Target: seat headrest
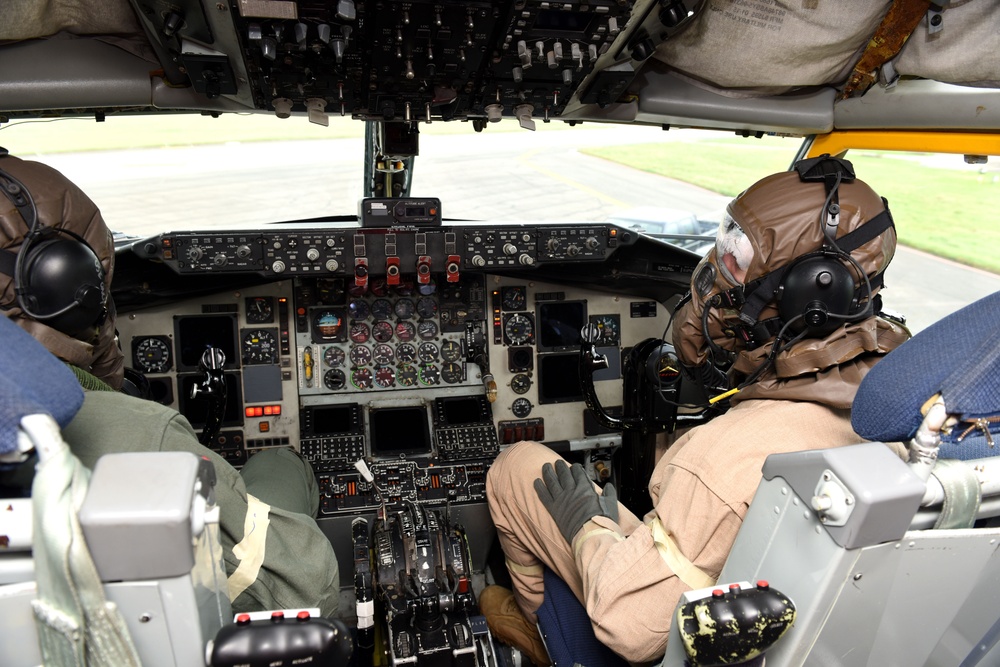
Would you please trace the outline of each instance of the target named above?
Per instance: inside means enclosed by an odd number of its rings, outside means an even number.
[[[857,434],[868,440],[885,442],[906,441],[913,437],[922,420],[921,407],[937,393],[942,395],[948,413],[970,423],[982,418],[1000,416],[1000,291],[979,300],[947,316],[914,336],[875,365],[861,383],[852,406],[852,425]],[[1000,454],[1000,442],[996,450],[982,455]]]
[[[61,427],[67,425],[83,403],[83,392],[75,375],[70,369],[30,335],[5,316],[0,316],[0,455],[11,453],[17,449],[17,433],[21,419],[26,415],[44,413],[51,415]]]

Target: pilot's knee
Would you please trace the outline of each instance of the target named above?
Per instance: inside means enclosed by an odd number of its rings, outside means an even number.
[[[547,446],[533,441],[521,441],[509,447],[498,456],[488,471],[486,483],[488,498],[502,497],[515,485],[532,486],[535,479],[540,477],[542,466],[547,462],[551,463],[561,457]]]
[[[285,510],[315,516],[319,506],[319,491],[311,465],[295,451],[286,448],[265,449],[250,457],[240,472],[246,485],[247,491],[267,503]]]

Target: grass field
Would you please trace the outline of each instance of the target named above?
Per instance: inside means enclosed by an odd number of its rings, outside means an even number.
[[[969,265],[1000,273],[1000,255],[990,249],[1000,246],[1000,227],[995,222],[1000,205],[1000,170],[983,171],[965,166],[960,155],[950,156],[950,164],[960,168],[929,166],[916,154],[896,155],[864,151],[848,153],[859,177],[889,201],[901,243]],[[790,157],[788,149],[763,142],[750,144],[721,141],[656,143],[582,150],[583,152],[667,177],[692,183],[734,197],[763,174],[788,168]]]

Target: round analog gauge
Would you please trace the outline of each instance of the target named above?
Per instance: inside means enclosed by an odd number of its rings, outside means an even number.
[[[437,293],[437,287],[435,282],[432,277],[428,283],[422,283],[418,285],[417,290],[421,295],[428,296]]]
[[[404,363],[399,365],[397,370],[396,379],[399,385],[407,387],[413,386],[417,380],[417,370],[411,363]]]
[[[135,365],[144,373],[162,373],[168,371],[172,366],[171,351],[168,339],[157,337],[145,337],[133,342],[133,356]]]
[[[394,307],[394,312],[397,318],[402,319],[410,319],[413,315],[415,311],[415,304],[410,298],[402,298],[397,301]]]
[[[396,349],[396,357],[401,362],[412,362],[416,360],[416,349],[412,344],[406,343],[399,344]]]
[[[386,365],[392,363],[395,355],[392,346],[385,344],[379,344],[374,348],[373,359],[376,365]]]
[[[441,377],[447,384],[456,384],[461,382],[464,374],[462,365],[454,362],[451,362],[444,364],[441,370]]]
[[[518,314],[514,314],[507,319],[504,325],[504,332],[507,337],[510,344],[515,345],[521,345],[527,342],[531,339],[533,332],[533,325],[530,319],[524,315]]]
[[[374,376],[374,381],[379,387],[386,388],[393,386],[395,379],[395,372],[390,366],[380,366],[376,368]]]
[[[379,321],[374,324],[372,328],[372,336],[376,342],[385,343],[392,339],[393,333],[393,327],[391,323],[387,321]]]
[[[453,362],[458,360],[461,356],[461,346],[458,342],[451,340],[447,340],[442,343],[440,351],[442,358],[446,361]]]
[[[528,399],[522,397],[517,399],[512,403],[511,408],[514,415],[519,418],[524,418],[528,416],[532,410],[533,406]]]
[[[418,300],[416,306],[417,314],[423,318],[431,318],[435,316],[437,312],[437,303],[434,298],[425,296]]]
[[[327,365],[333,367],[342,366],[344,363],[346,355],[343,349],[336,347],[328,347],[324,353],[324,360]]]
[[[342,389],[346,383],[346,377],[342,369],[331,369],[326,371],[323,378],[324,384],[328,389],[336,391]]]
[[[526,303],[526,292],[524,286],[512,286],[502,288],[502,302],[504,310],[513,311],[517,311],[524,310]]]
[[[372,387],[373,378],[371,369],[365,368],[358,368],[352,372],[351,377],[352,384],[359,389],[368,389]]]
[[[532,383],[531,377],[524,373],[520,373],[513,376],[510,384],[511,390],[518,394],[524,394],[528,392],[531,387]]]
[[[371,315],[377,320],[383,320],[389,318],[393,312],[393,305],[388,299],[376,299],[371,306]]]
[[[323,339],[328,340],[338,339],[344,323],[340,313],[332,310],[322,309],[314,314],[313,320],[315,332]]]
[[[414,281],[406,278],[401,278],[400,282],[395,288],[395,293],[400,296],[406,297],[412,295],[414,291]]]
[[[370,338],[370,330],[367,324],[359,322],[352,325],[350,329],[350,336],[351,340],[357,343],[364,343]]]
[[[413,323],[406,321],[401,321],[396,324],[395,331],[397,338],[401,341],[406,342],[414,339],[416,335],[416,328]]]
[[[272,323],[274,320],[273,305],[273,301],[271,297],[247,297],[245,301],[247,323]]]
[[[273,364],[277,362],[278,354],[277,340],[274,332],[266,329],[248,331],[243,337],[243,361],[245,365],[260,364]]]
[[[351,348],[350,356],[351,363],[356,366],[364,366],[370,363],[372,359],[372,352],[366,345],[358,345]]]
[[[428,364],[421,367],[419,373],[419,379],[422,384],[429,385],[438,385],[440,381],[440,372],[438,368],[435,364]]]
[[[350,301],[348,308],[350,317],[355,320],[363,320],[367,319],[370,313],[370,309],[366,301],[358,299]]]
[[[388,292],[388,286],[385,278],[381,277],[379,278],[375,278],[370,281],[370,289],[373,294],[380,297],[385,296]]]
[[[619,320],[616,315],[600,315],[592,318],[590,325],[596,326],[597,332],[597,338],[594,342],[598,345],[615,345],[619,343],[620,339],[620,331]]]
[[[428,363],[437,360],[438,348],[434,343],[428,342],[419,344],[417,355],[418,359],[422,362]]]
[[[420,338],[424,340],[429,340],[434,338],[438,332],[437,324],[433,321],[426,320],[418,323],[417,332]]]

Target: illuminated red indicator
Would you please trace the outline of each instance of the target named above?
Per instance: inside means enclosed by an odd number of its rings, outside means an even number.
[[[273,413],[273,406],[267,405],[269,406],[263,406],[263,415],[266,416],[271,416]]]
[[[615,229],[611,229],[610,231],[610,235],[611,237],[615,237],[617,234],[617,230]]]
[[[304,611],[299,611],[296,616],[297,620],[303,621],[307,620],[310,618],[310,614],[308,611],[302,610]]]

